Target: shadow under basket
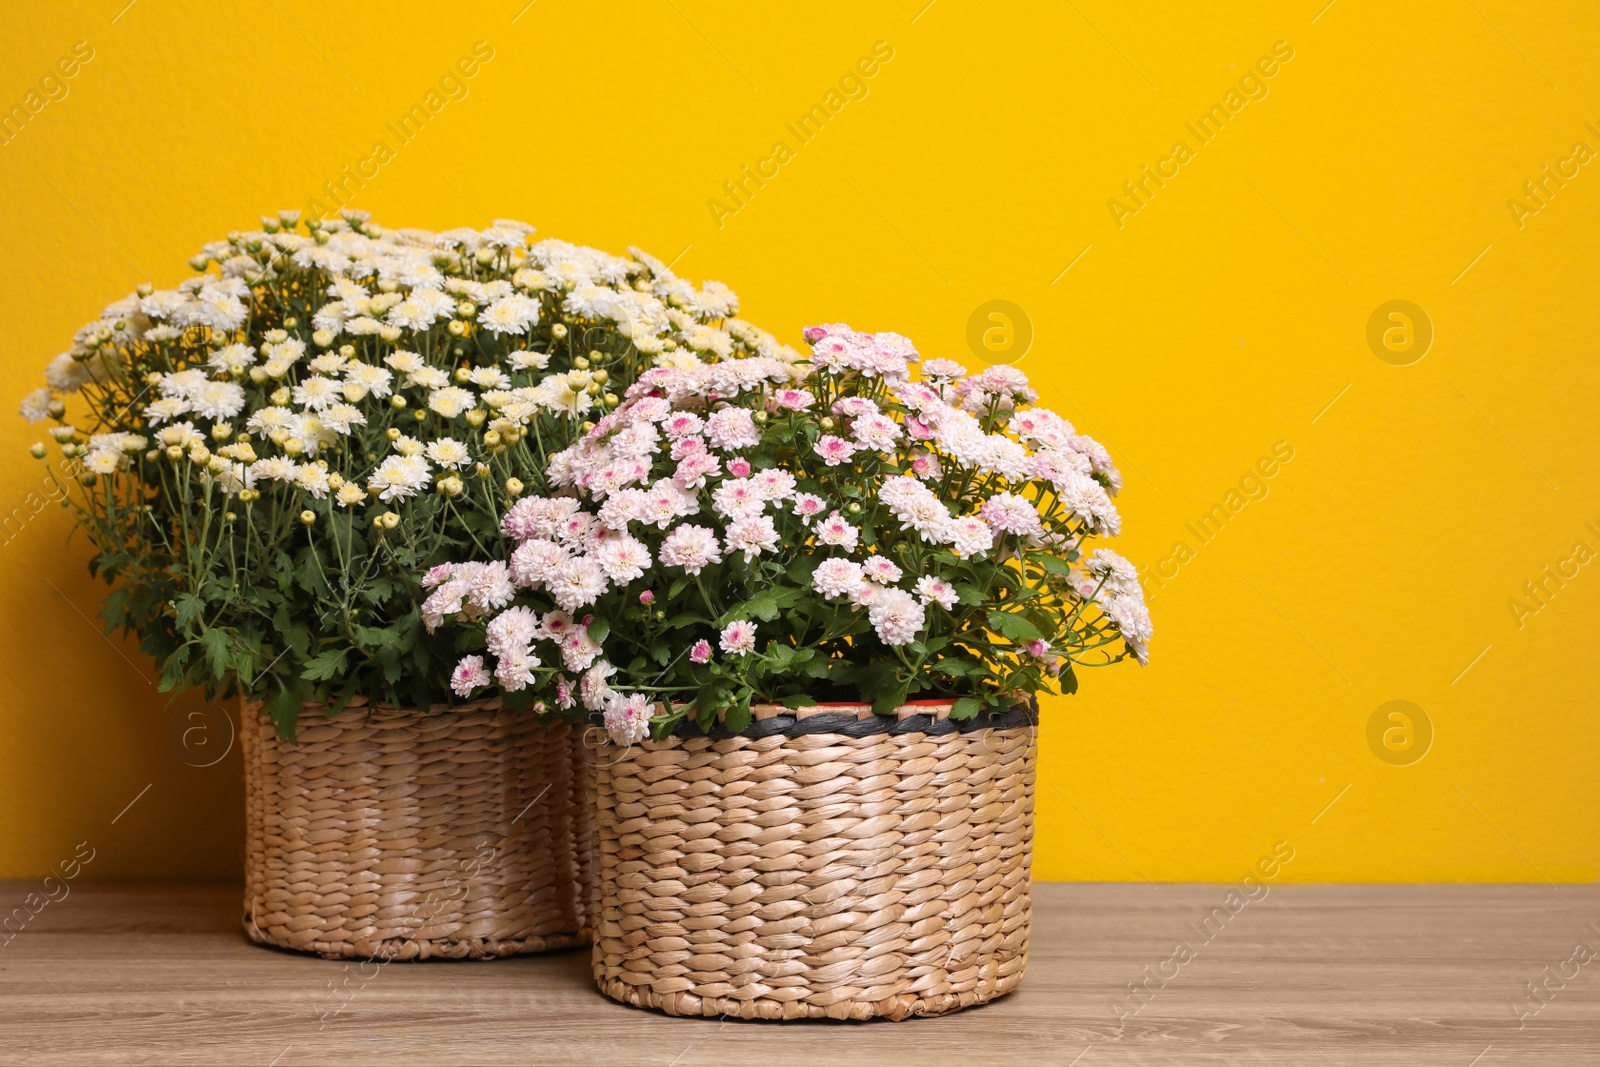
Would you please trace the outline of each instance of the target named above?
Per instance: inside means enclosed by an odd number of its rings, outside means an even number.
[[[1031,908],[1036,706],[1031,704],[985,720],[956,723],[947,704],[908,706],[882,718],[863,705],[754,709],[755,721],[740,734],[701,735],[692,728],[625,748],[604,740],[594,754],[600,889],[592,965],[600,991],[618,1001],[677,1015],[772,1019],[891,1019],[940,1014],[986,1002],[1016,989],[1026,969]]]
[[[579,726],[543,726],[534,718],[482,701],[429,712],[353,705],[330,719],[322,706],[308,704],[298,722],[296,743],[282,741],[259,705],[246,705],[243,716],[246,799],[246,878],[243,925],[252,941],[333,958],[392,959],[489,958],[559,949],[589,942],[592,922],[593,822]]]

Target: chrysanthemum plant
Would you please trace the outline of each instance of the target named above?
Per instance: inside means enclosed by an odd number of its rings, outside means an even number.
[[[291,735],[304,700],[338,710],[356,696],[421,709],[451,698],[447,682],[460,650],[421,626],[421,574],[441,560],[509,553],[501,519],[524,492],[547,493],[549,461],[616,405],[623,389],[647,368],[756,357],[778,365],[799,355],[736,317],[737,299],[717,282],[697,289],[641,251],[624,258],[550,239],[531,243],[527,225],[501,220],[485,231],[386,230],[354,210],[329,223],[286,213],[204,249],[190,261],[199,274],[171,292],[142,287],[83,328],[46,372],[47,386],[24,400],[24,416],[55,421],[49,432],[64,453],[63,491],[97,550],[91,569],[113,585],[102,612],[107,628],[132,631],[158,663],[162,689],[197,687],[212,696],[239,694],[267,703],[283,734]]]
[[[1113,498],[1121,482],[1105,448],[1042,407],[1020,371],[999,365],[971,375],[949,359],[921,363],[906,338],[831,325],[809,328],[810,362],[792,367],[770,360],[648,370],[581,440],[550,458],[551,495],[526,496],[507,511],[502,531],[518,545],[506,560],[445,565],[428,574],[424,624],[480,632],[483,646],[458,662],[452,685],[462,697],[488,691],[575,715],[598,711],[618,742],[634,742],[692,719],[702,730],[745,728],[755,703],[867,702],[884,714],[918,698],[951,699],[956,720],[998,712],[1051,687],[1075,692],[1078,670],[1128,658],[1144,663],[1152,628],[1134,566],[1108,548],[1086,553],[1085,542],[1121,529]]]

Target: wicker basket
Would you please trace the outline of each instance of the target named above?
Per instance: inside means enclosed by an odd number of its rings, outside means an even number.
[[[593,912],[593,825],[580,728],[540,726],[536,719],[479,702],[423,714],[386,707],[352,707],[329,719],[321,706],[308,706],[299,721],[297,743],[284,743],[256,704],[245,708],[246,875],[243,927],[256,942],[337,958],[486,958],[563,948],[588,942]]]
[[[624,748],[599,740],[595,768],[601,890],[592,962],[600,990],[618,1001],[680,1015],[773,1019],[906,1017],[939,1014],[986,1002],[1017,987],[1026,967],[1030,919],[1036,708],[1030,705],[984,722],[954,723],[945,705],[906,707],[887,719],[858,704],[791,710],[760,706],[750,727],[736,736],[689,733]]]

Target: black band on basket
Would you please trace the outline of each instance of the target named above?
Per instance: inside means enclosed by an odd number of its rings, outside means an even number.
[[[717,740],[736,736],[754,738],[832,733],[857,738],[887,734],[898,735],[917,733],[936,736],[990,729],[1014,729],[1033,726],[1037,721],[1037,701],[1031,699],[1004,712],[962,720],[918,714],[901,719],[874,714],[860,719],[853,713],[820,713],[801,719],[789,713],[753,721],[742,731],[732,732],[719,722],[709,733],[702,732],[696,724],[687,720],[679,723],[670,735],[684,739],[707,736]]]

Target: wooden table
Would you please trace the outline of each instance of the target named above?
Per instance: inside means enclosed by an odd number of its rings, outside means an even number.
[[[590,1064],[928,1067],[1273,1064],[1474,1067],[1600,1064],[1600,961],[1573,963],[1578,942],[1600,954],[1600,886],[1277,886],[1264,898],[1227,911],[1227,885],[1037,885],[1031,964],[1021,991],[979,1010],[897,1024],[771,1023],[674,1019],[614,1004],[593,992],[585,951],[490,962],[397,963],[365,968],[256,947],[237,928],[239,890],[229,885],[77,883],[66,898],[46,905],[0,947],[0,1064],[249,1064],[257,1067],[357,1063]],[[0,883],[0,907],[8,910],[39,889],[37,883]],[[1541,983],[1550,991],[1534,1001],[1524,983]]]

